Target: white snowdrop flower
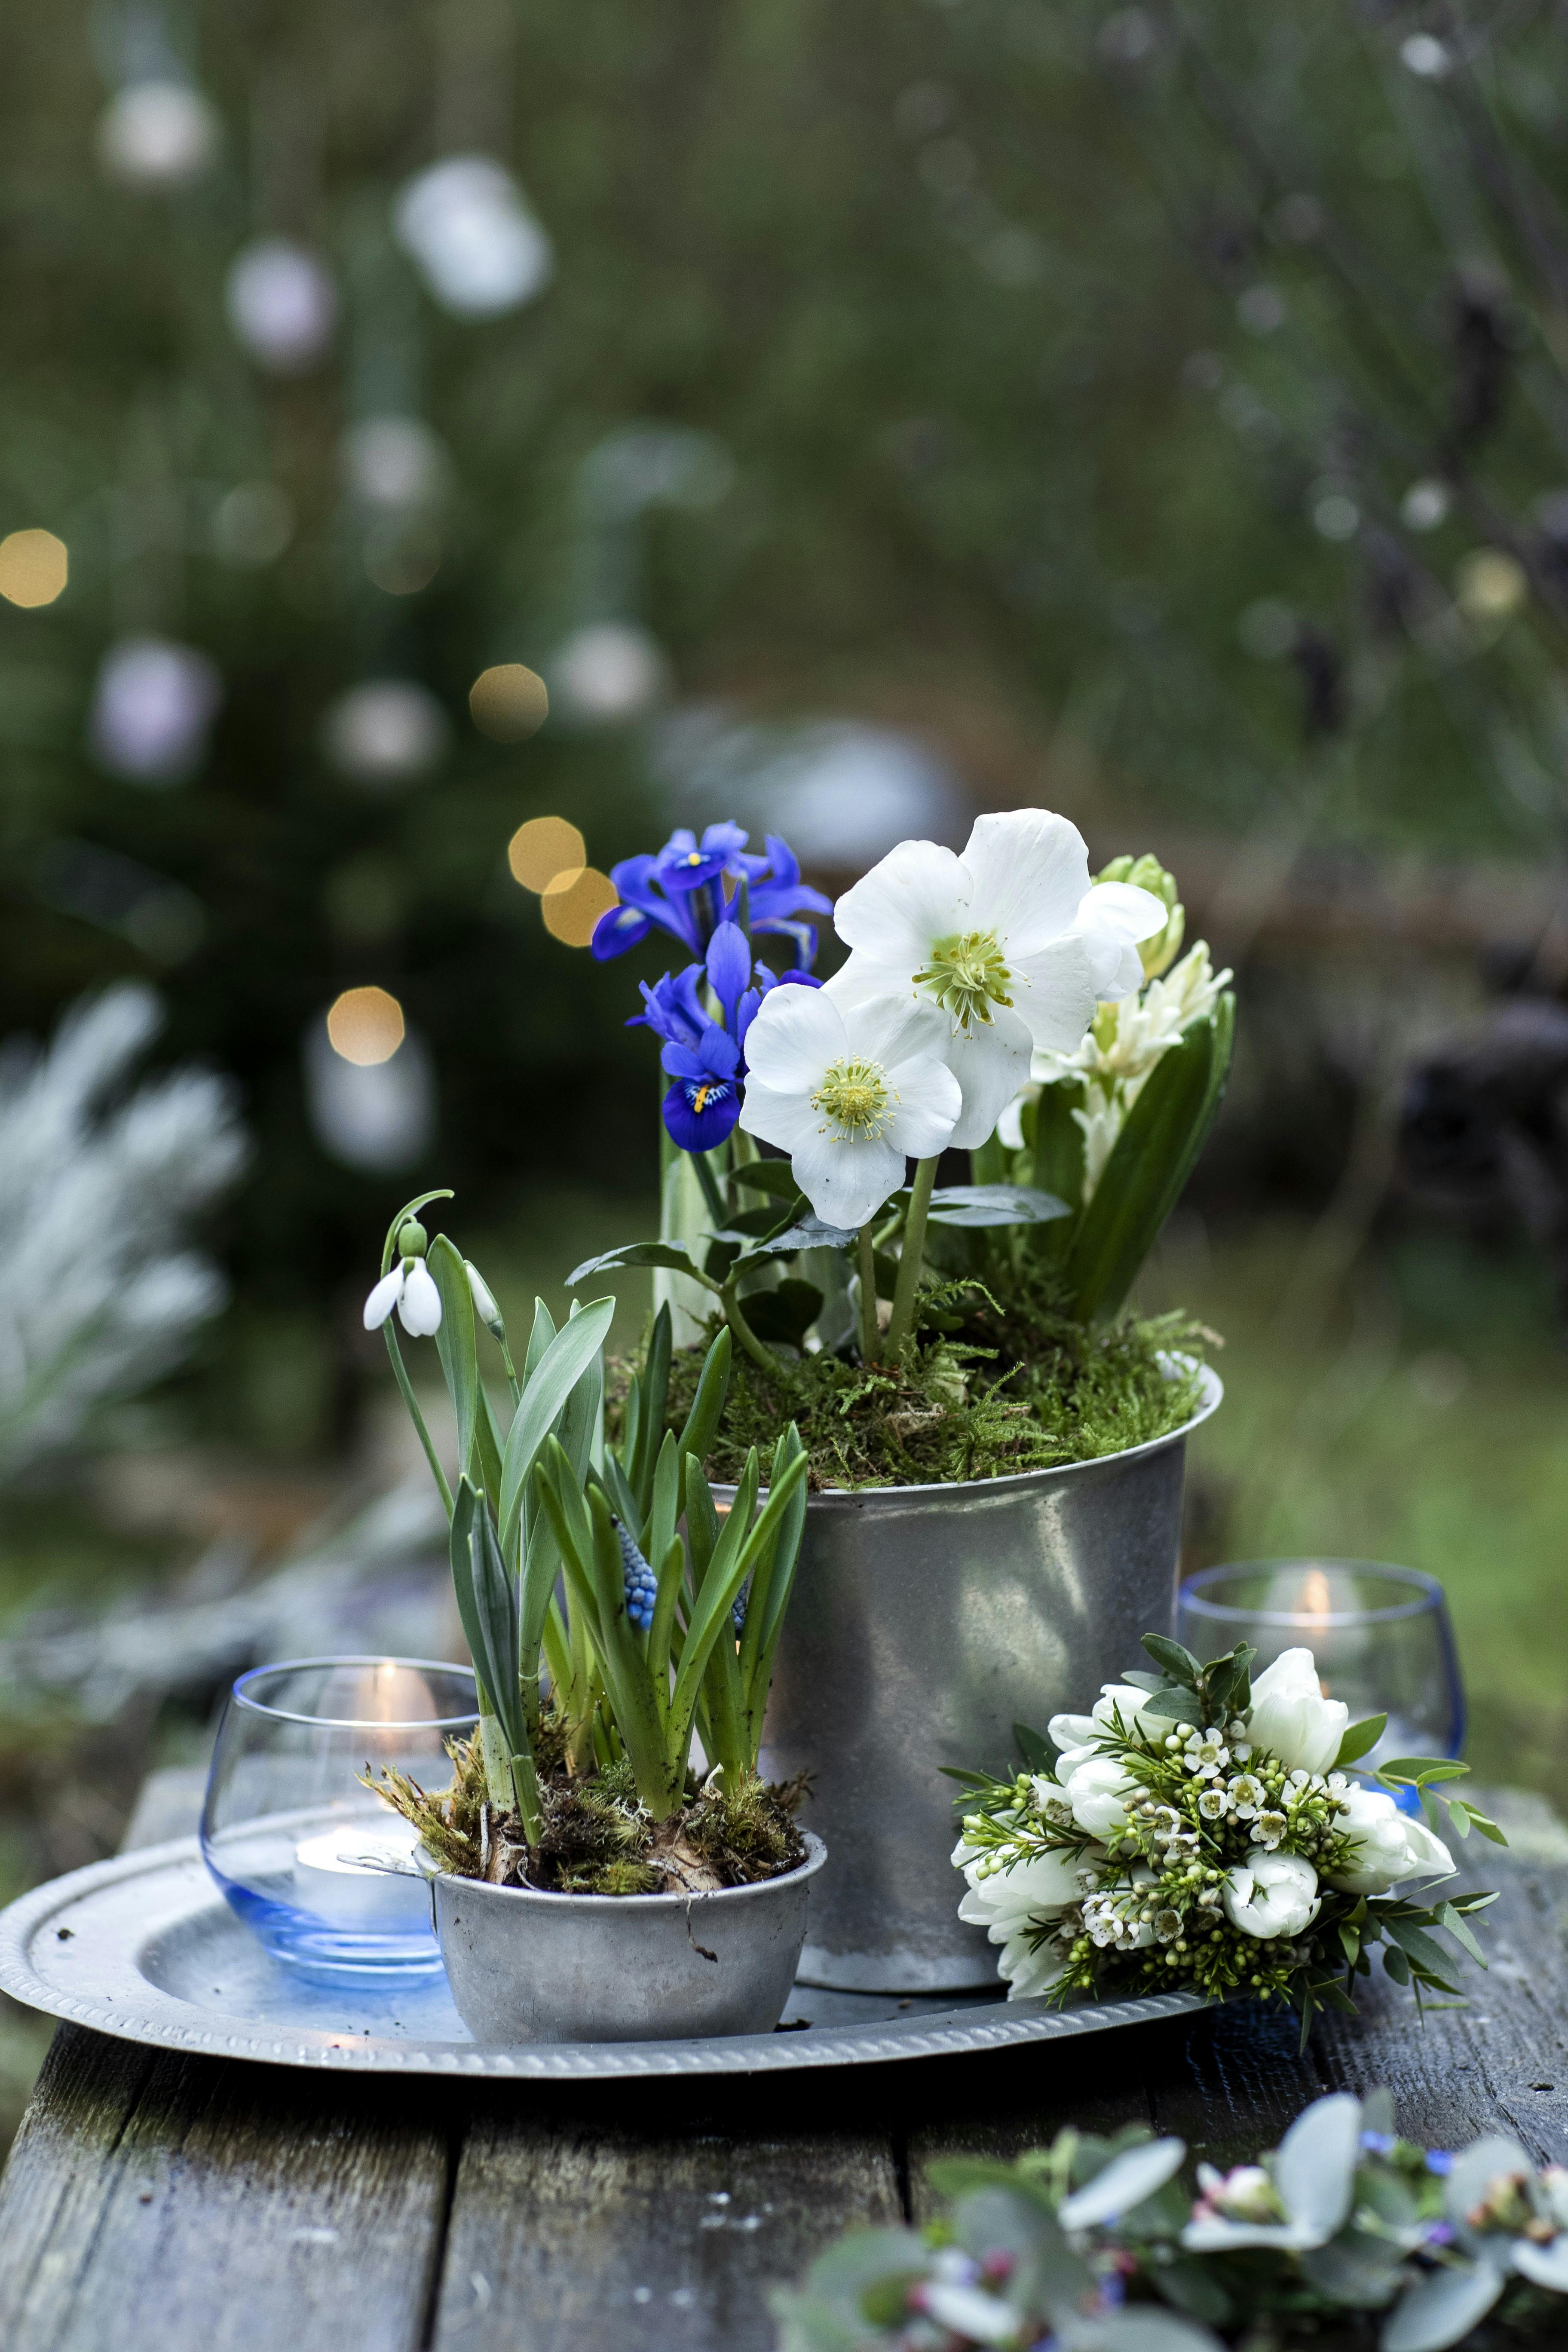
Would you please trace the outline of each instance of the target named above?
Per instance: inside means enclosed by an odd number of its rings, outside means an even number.
[[[1231,1801],[1226,1791],[1212,1785],[1205,1788],[1197,1800],[1200,1815],[1207,1821],[1223,1820],[1230,1810]]]
[[[1238,1818],[1250,1819],[1263,1810],[1267,1801],[1266,1792],[1260,1779],[1249,1773],[1245,1772],[1233,1776],[1226,1785],[1234,1810]]]
[[[1028,1076],[1032,1052],[1073,1053],[1082,1042],[1102,988],[1113,989],[1130,945],[1121,934],[1131,929],[1152,937],[1168,919],[1162,900],[1126,886],[1091,890],[1084,840],[1068,820],[1044,810],[1026,809],[978,817],[962,857],[931,842],[904,841],[837,901],[834,926],[852,955],[825,991],[845,1004],[889,993],[912,994],[937,1008],[945,1020],[949,1062],[963,1088],[963,1108],[951,1140],[971,1150],[988,1140],[1005,1105]]]
[[[395,1307],[405,1328],[412,1337],[433,1336],[441,1325],[442,1310],[438,1290],[422,1256],[405,1255],[378,1282],[367,1298],[363,1311],[363,1326],[369,1331],[384,1326]]]
[[[781,985],[766,995],[746,1034],[749,1076],[740,1125],[791,1154],[792,1173],[820,1219],[842,1229],[858,1229],[903,1184],[906,1158],[934,1158],[950,1141],[963,1104],[959,1086],[944,1059],[947,1028],[936,1008],[886,994],[844,1004],[822,990]]]
[[[1278,1847],[1288,1829],[1287,1816],[1278,1811],[1268,1810],[1258,1813],[1254,1822],[1254,1832],[1260,1845],[1270,1851]]]

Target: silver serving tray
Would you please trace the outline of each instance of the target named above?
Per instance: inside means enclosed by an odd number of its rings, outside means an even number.
[[[1162,2019],[1203,2006],[1198,1995],[1174,1993],[1054,2010],[1037,1999],[1008,2002],[990,1995],[880,1996],[795,1987],[781,2028],[770,2034],[681,2041],[479,2048],[462,2025],[441,1976],[398,1989],[334,1987],[300,1979],[272,1958],[229,1909],[209,1878],[195,1839],[185,1838],[83,1868],[32,1890],[0,1913],[0,1988],[29,2007],[120,2038],[180,2052],[363,2073],[545,2079],[787,2071],[953,2054],[1060,2039]]]

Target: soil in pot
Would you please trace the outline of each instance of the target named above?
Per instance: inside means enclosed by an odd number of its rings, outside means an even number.
[[[1198,1407],[1201,1356],[1216,1336],[1179,1313],[1091,1329],[1060,1313],[1038,1268],[1006,1293],[1005,1307],[977,1283],[952,1283],[921,1294],[925,1322],[894,1360],[867,1367],[840,1354],[778,1349],[768,1371],[737,1349],[723,1418],[706,1465],[710,1479],[733,1484],[752,1444],[768,1453],[783,1423],[794,1420],[807,1451],[813,1489],[891,1486],[982,1479],[1104,1457],[1181,1429]],[[679,1435],[689,1410],[704,1360],[705,1342],[673,1357],[667,1423]],[[1172,1374],[1173,1357],[1185,1358],[1193,1370]]]
[[[544,1834],[531,1855],[516,1814],[497,1814],[488,1803],[478,1738],[449,1744],[453,1780],[446,1790],[427,1791],[402,1774],[390,1773],[369,1784],[418,1829],[426,1850],[449,1873],[499,1885],[581,1895],[697,1894],[756,1884],[798,1868],[807,1852],[795,1816],[805,1792],[803,1780],[778,1787],[749,1775],[734,1789],[689,1779],[686,1802],[665,1821],[657,1823],[639,1803],[629,1765],[621,1760],[586,1775],[569,1769],[563,1739],[547,1707],[539,1758]]]

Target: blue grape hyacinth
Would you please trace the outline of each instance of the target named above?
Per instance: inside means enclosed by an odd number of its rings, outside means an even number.
[[[616,1533],[623,1561],[626,1602],[628,1615],[635,1625],[645,1632],[651,1626],[658,1592],[657,1580],[650,1566],[626,1528],[617,1522]]]

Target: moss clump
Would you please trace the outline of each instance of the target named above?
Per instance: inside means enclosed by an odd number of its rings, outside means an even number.
[[[804,1842],[792,1816],[805,1791],[797,1782],[779,1789],[749,1775],[735,1790],[690,1784],[686,1804],[666,1822],[657,1824],[638,1802],[629,1767],[622,1759],[590,1776],[574,1778],[564,1763],[564,1736],[547,1706],[540,1751],[555,1759],[541,1780],[544,1829],[538,1848],[530,1854],[516,1816],[495,1817],[487,1804],[478,1738],[447,1747],[454,1775],[449,1788],[429,1792],[400,1772],[365,1782],[416,1827],[430,1855],[454,1874],[546,1891],[611,1895],[706,1890],[756,1883],[794,1868],[805,1859]]]
[[[795,1421],[806,1449],[813,1488],[881,1486],[984,1479],[1099,1457],[1166,1435],[1190,1419],[1198,1401],[1197,1372],[1170,1374],[1173,1352],[1198,1358],[1215,1337],[1178,1314],[1089,1330],[1056,1308],[1045,1276],[1010,1286],[1005,1307],[978,1284],[949,1285],[926,1294],[929,1318],[952,1328],[917,1331],[895,1362],[868,1367],[836,1355],[779,1354],[767,1372],[737,1352],[724,1416],[707,1465],[710,1477],[733,1482],[753,1444],[766,1455],[784,1421]],[[701,1347],[679,1353],[672,1367],[668,1422],[679,1433],[691,1402],[704,1357]]]

